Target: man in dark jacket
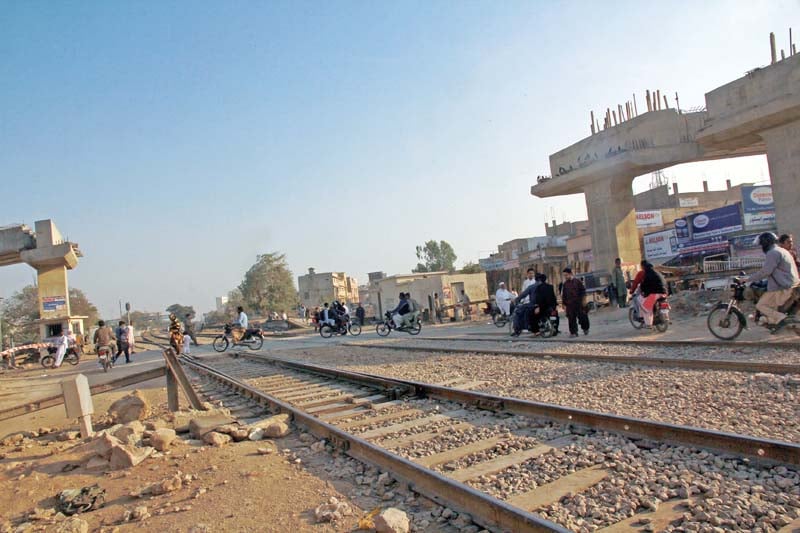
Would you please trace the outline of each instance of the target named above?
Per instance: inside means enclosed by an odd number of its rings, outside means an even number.
[[[569,323],[570,337],[578,337],[578,322],[585,335],[588,335],[589,325],[589,320],[584,308],[583,301],[586,291],[582,282],[573,276],[572,269],[568,267],[563,270],[564,279],[562,290],[562,301],[564,305]]]
[[[365,311],[364,307],[363,307],[360,302],[356,310],[356,316],[358,320],[360,326],[364,326]]]
[[[547,283],[547,275],[542,273],[538,275],[539,284],[536,288],[533,299],[535,307],[534,309],[533,324],[534,332],[539,332],[539,322],[543,319],[549,319],[551,313],[557,309],[558,302],[553,285]],[[559,322],[557,317],[556,320],[555,334],[558,334],[558,328]]]

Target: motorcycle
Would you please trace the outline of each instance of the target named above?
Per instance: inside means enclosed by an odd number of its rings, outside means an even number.
[[[236,346],[246,346],[255,351],[261,349],[263,345],[263,333],[261,329],[253,328],[246,329],[243,335],[238,342],[234,342],[233,335],[233,326],[227,323],[224,328],[224,333],[215,337],[212,343],[213,349],[218,352],[225,352],[231,345]]]
[[[339,335],[345,335],[349,333],[353,336],[357,336],[361,334],[362,329],[360,325],[351,321],[349,315],[345,315],[338,323],[333,326],[324,323],[319,330],[320,335],[324,338],[331,338],[334,334]]]
[[[653,326],[657,331],[662,333],[667,331],[670,323],[670,314],[671,307],[666,297],[661,297],[655,301],[653,309]],[[628,317],[630,322],[633,327],[638,330],[644,328],[645,322],[640,309],[639,294],[638,289],[629,308]]]
[[[74,366],[80,362],[80,357],[79,348],[76,346],[70,346],[66,351],[63,362],[67,362]],[[49,354],[43,357],[42,356],[40,363],[45,368],[54,368],[55,365],[57,348],[51,346],[47,348]]]
[[[541,316],[538,320],[539,336],[543,338],[548,338],[557,335],[557,327],[559,320],[557,308],[555,309],[547,316]],[[522,329],[532,331],[526,315],[531,312],[531,304],[522,304],[517,306],[512,310],[512,314],[508,318],[510,329],[513,332],[514,315],[519,315],[517,317],[518,323],[522,325]]]
[[[766,283],[760,282],[751,284],[749,297],[747,293],[748,288],[744,278],[738,277],[732,279],[730,287],[732,291],[731,297],[728,302],[719,302],[710,312],[707,319],[707,327],[714,336],[722,340],[735,340],[747,326],[747,319],[738,304],[749,299],[755,304],[766,290]],[[800,288],[795,288],[789,300],[779,307],[779,311],[789,316],[796,315],[800,301]],[[757,325],[761,325],[761,314],[757,309],[752,318]],[[781,328],[774,325],[765,324],[764,326],[773,334],[778,332]],[[787,326],[791,328],[800,336],[800,324],[792,323]]]
[[[98,361],[103,368],[104,372],[108,372],[109,369],[113,367],[113,363],[112,358],[113,354],[111,346],[98,346],[97,351]]]
[[[493,306],[491,315],[493,324],[498,328],[502,328],[506,326],[512,319],[513,314],[514,310],[513,300],[511,304],[510,314],[507,314],[501,311],[497,305]]]
[[[385,312],[385,320],[376,325],[376,331],[379,336],[387,336],[394,330],[405,332],[411,335],[418,335],[422,329],[421,323],[418,317],[414,320],[410,326],[396,327],[390,312]]]

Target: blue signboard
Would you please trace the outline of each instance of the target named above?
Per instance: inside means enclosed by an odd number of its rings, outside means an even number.
[[[677,242],[686,242],[690,240],[689,224],[687,218],[683,217],[674,220],[674,224],[676,235]]]
[[[692,230],[692,240],[695,241],[734,232],[741,231],[743,228],[742,217],[740,211],[740,202],[736,204],[725,206],[694,215],[690,216],[690,222]]]
[[[688,243],[678,243],[677,250],[682,257],[699,256],[708,255],[714,253],[722,253],[727,252],[729,248],[729,244],[727,239],[723,237],[708,238],[710,239],[693,240]]]
[[[771,186],[744,186],[741,188],[742,196],[742,202],[744,213],[756,213],[774,210],[774,203],[772,190]]]

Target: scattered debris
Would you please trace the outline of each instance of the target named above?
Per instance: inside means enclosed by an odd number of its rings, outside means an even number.
[[[229,435],[221,433],[214,431],[208,431],[203,437],[203,441],[207,444],[218,447],[229,443],[232,439]]]
[[[334,522],[340,519],[344,516],[348,516],[352,514],[352,510],[346,502],[341,502],[335,497],[330,497],[327,503],[319,505],[315,510],[315,517],[317,522]]]
[[[150,436],[150,443],[157,451],[162,452],[169,448],[169,447],[176,438],[176,433],[173,429],[165,428],[158,428],[153,431]]]
[[[144,420],[148,414],[148,404],[142,393],[138,390],[135,391],[129,395],[123,397],[113,403],[109,408],[108,413],[114,422],[121,423],[125,423],[137,420]]]
[[[79,513],[84,513],[102,507],[105,501],[105,490],[96,485],[93,485],[79,489],[69,489],[59,492],[56,497],[56,506],[58,511],[68,516]]]

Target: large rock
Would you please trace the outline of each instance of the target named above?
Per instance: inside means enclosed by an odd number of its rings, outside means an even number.
[[[261,428],[265,428],[268,426],[277,422],[288,424],[291,418],[291,415],[287,413],[283,413],[271,416],[267,418],[261,420],[250,425],[250,429]]]
[[[142,438],[142,434],[146,427],[138,420],[134,420],[125,424],[111,434],[125,443],[134,444]]]
[[[150,436],[150,443],[156,450],[162,452],[166,450],[176,438],[176,433],[174,430],[166,428],[159,428],[152,432]]]
[[[393,507],[382,510],[373,520],[374,525],[377,533],[409,533],[409,520],[406,513],[399,509]]]
[[[283,437],[289,434],[289,427],[286,423],[282,422],[274,422],[264,428],[264,436],[270,438],[276,438]]]
[[[220,413],[214,413],[214,414],[198,416],[189,420],[189,431],[193,437],[199,439],[203,438],[205,434],[215,430],[219,427],[231,424],[234,420],[231,416]]]
[[[131,394],[119,399],[110,406],[108,413],[116,423],[125,423],[137,420],[144,420],[148,414],[148,403],[140,391],[136,390]]]
[[[129,468],[137,465],[152,454],[155,450],[151,447],[139,448],[127,445],[118,445],[113,447],[110,457],[110,468],[117,469]]]
[[[159,495],[164,494],[178,490],[182,488],[183,484],[181,475],[177,474],[174,475],[150,486],[146,491],[153,495]]]
[[[105,471],[110,465],[110,461],[102,457],[97,456],[93,456],[86,462],[85,467],[87,470],[100,471]]]
[[[89,529],[89,525],[86,521],[74,516],[69,518],[68,518],[55,529],[56,533],[88,533]]]
[[[89,442],[81,445],[73,451],[76,453],[96,455],[109,460],[113,448],[124,443],[112,435],[107,433],[100,433]]]
[[[219,447],[229,443],[232,439],[229,435],[221,433],[215,431],[211,431],[206,433],[203,437],[204,442],[210,445]]]

